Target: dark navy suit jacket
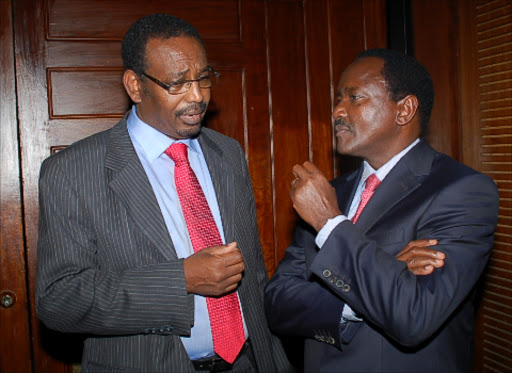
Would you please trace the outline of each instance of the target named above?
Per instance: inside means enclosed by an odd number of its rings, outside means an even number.
[[[436,151],[421,141],[400,160],[377,189],[356,223],[344,221],[333,230],[321,250],[314,244],[316,233],[306,224],[298,224],[294,239],[266,289],[266,308],[270,326],[278,333],[305,336],[305,372],[469,372],[472,366],[475,301],[475,291],[490,254],[497,220],[499,199],[496,186],[490,178],[471,169]],[[415,276],[395,255],[413,239],[439,239],[438,249],[446,254],[445,266],[428,276]],[[361,174],[362,169],[333,181],[341,211],[347,212]],[[345,302],[362,318],[362,322],[339,322]]]

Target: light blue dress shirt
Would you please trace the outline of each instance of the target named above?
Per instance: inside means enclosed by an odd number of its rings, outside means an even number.
[[[179,258],[186,258],[194,253],[184,218],[174,182],[174,162],[163,152],[176,141],[142,121],[137,115],[135,104],[127,121],[127,126],[130,137],[139,158],[144,168],[157,199],[160,208],[168,230]],[[194,324],[192,328],[190,337],[180,337],[189,355],[192,360],[212,355],[214,354],[210,322],[205,297],[194,295]],[[224,244],[225,240],[222,223],[215,192],[204,156],[199,143],[197,139],[187,139],[178,141],[187,144],[190,165],[195,173],[205,195]],[[244,320],[244,329],[247,337],[247,330]]]
[[[340,215],[328,221],[319,232],[315,240],[317,246],[321,249],[323,245],[335,227],[345,220],[350,219],[354,216],[360,203],[361,197],[365,187],[367,178],[374,172],[381,182],[382,182],[389,173],[399,161],[404,156],[421,140],[416,139],[413,143],[392,158],[377,170],[374,170],[365,160],[363,164],[364,169],[349,210],[348,215]],[[362,319],[357,317],[351,308],[346,303],[342,313],[342,322],[347,320],[354,321],[362,321]]]

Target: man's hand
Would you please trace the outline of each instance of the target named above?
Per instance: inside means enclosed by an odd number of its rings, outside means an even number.
[[[184,259],[184,268],[187,292],[210,297],[219,297],[235,290],[242,278],[242,274],[245,268],[242,256],[235,241],[230,244],[205,248]]]
[[[423,239],[409,242],[409,244],[401,251],[396,256],[397,259],[406,263],[408,267],[408,269],[416,275],[426,275],[431,274],[434,270],[434,268],[440,268],[444,265],[445,253],[430,248],[430,246],[437,245],[438,241],[434,239]]]
[[[315,165],[310,162],[306,162],[302,165],[295,165],[292,170],[295,178],[292,182],[290,193],[293,206],[299,215],[309,224],[318,231],[324,226],[327,220],[341,214],[338,205],[335,190],[321,171]]]

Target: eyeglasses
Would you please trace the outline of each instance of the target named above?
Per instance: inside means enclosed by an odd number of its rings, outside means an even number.
[[[212,68],[208,66],[207,74],[197,79],[189,80],[181,80],[166,84],[155,78],[149,75],[144,72],[142,74],[155,83],[161,87],[167,90],[168,93],[172,95],[182,94],[188,92],[193,82],[197,82],[200,88],[210,88],[220,76],[220,74]]]

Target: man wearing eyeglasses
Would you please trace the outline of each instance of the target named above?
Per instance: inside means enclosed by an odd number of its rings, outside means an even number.
[[[49,327],[60,331],[86,334],[82,365],[83,371],[178,372],[196,371],[275,372],[291,370],[279,340],[269,332],[263,308],[263,288],[267,280],[258,233],[254,197],[243,150],[235,140],[200,126],[210,99],[210,89],[219,75],[208,64],[204,45],[196,30],[186,22],[172,16],[159,14],[142,18],[129,29],[122,43],[124,67],[123,83],[134,105],[131,111],[112,129],[82,140],[46,160],[41,168],[40,187],[40,229],[38,253],[37,298],[38,317]]]

